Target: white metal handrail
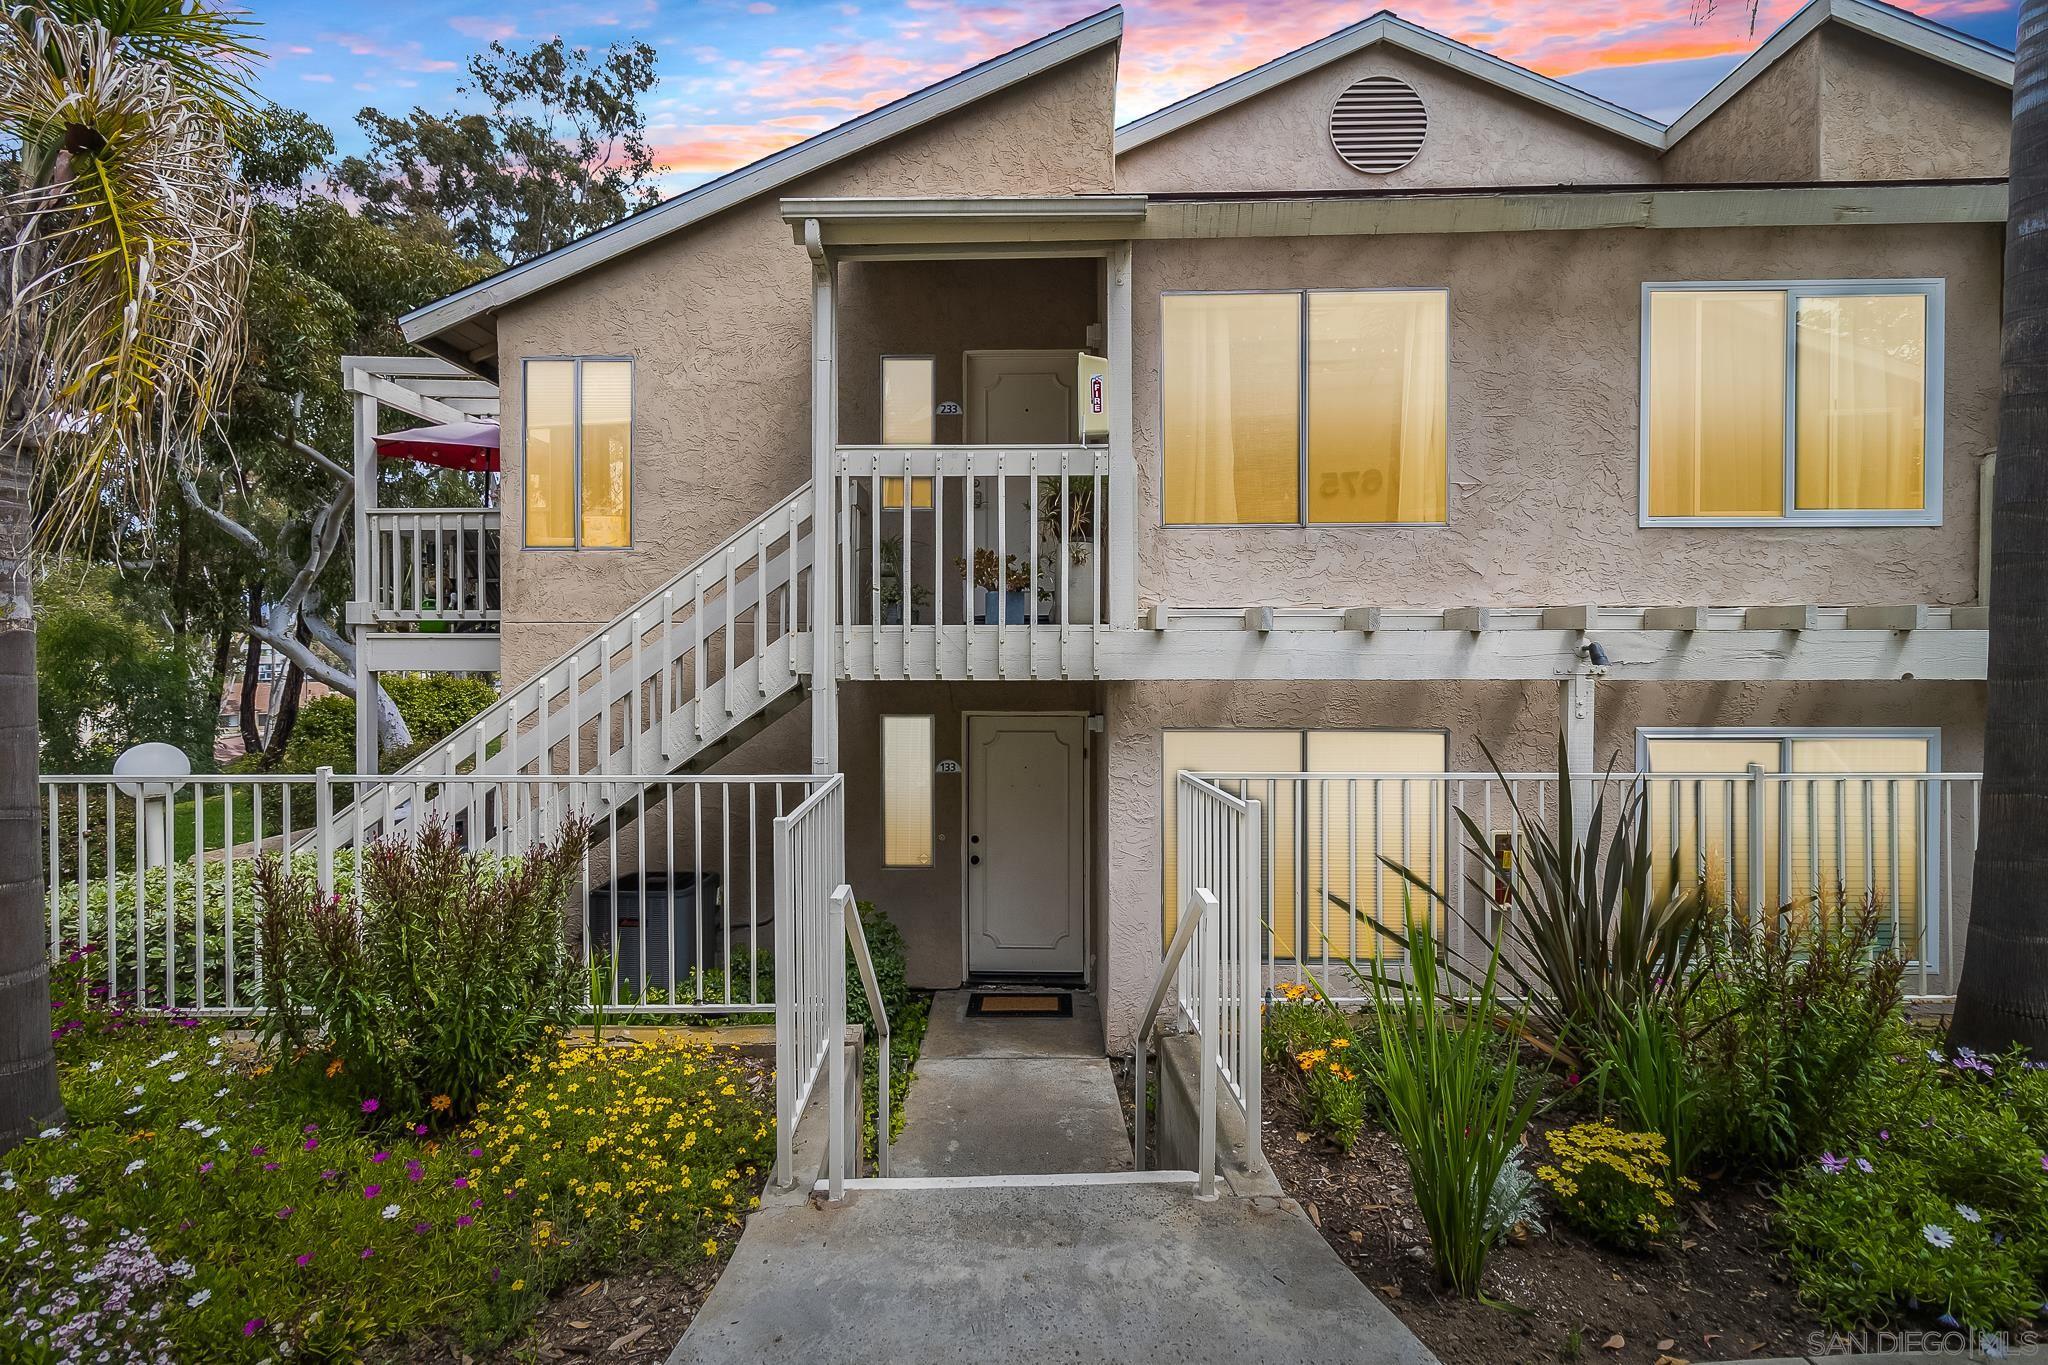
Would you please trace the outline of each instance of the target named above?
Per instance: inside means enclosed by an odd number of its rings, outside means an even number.
[[[93,970],[109,991],[130,994],[136,1007],[232,1016],[259,1010],[262,964],[253,873],[258,857],[291,849],[301,873],[361,904],[362,884],[340,860],[384,836],[410,836],[435,819],[454,832],[465,851],[512,858],[554,838],[572,817],[592,822],[591,845],[565,911],[573,946],[608,1010],[669,1016],[755,1013],[772,1003],[759,965],[789,868],[768,859],[770,822],[814,797],[822,782],[807,775],[684,777],[661,775],[354,778],[323,769],[310,776],[269,774],[132,776],[54,775],[41,778],[49,945],[54,955],[89,942],[106,953]],[[356,795],[376,792],[377,810]]]
[[[1207,889],[1197,888],[1189,895],[1185,909],[1167,948],[1145,1009],[1141,1015],[1134,1050],[1133,1076],[1135,1169],[1143,1171],[1149,1166],[1148,1110],[1149,1106],[1148,1053],[1169,990],[1178,981],[1182,962],[1200,924],[1215,913],[1216,897]],[[1212,1069],[1205,1068],[1198,1084],[1201,1089],[1198,1148],[1202,1154],[1197,1164],[1199,1195],[1213,1198],[1215,1174],[1214,1083]],[[1213,991],[1203,992],[1204,1009],[1213,1008]],[[1202,984],[1211,985],[1214,979],[1204,966]]]
[[[857,967],[877,1035],[878,1061],[877,1094],[877,1168],[882,1179],[891,1176],[891,1026],[856,901],[849,886],[841,886],[834,894],[844,922],[849,947]],[[845,1162],[836,1163],[842,1183],[831,1190],[831,1197],[837,1199],[843,1190]]]
[[[377,623],[496,621],[499,617],[500,512],[488,509],[459,508],[377,509],[366,510],[369,580],[362,595]]]
[[[1588,819],[1593,798],[1605,793],[1604,827],[1589,834],[1604,844],[1626,798],[1639,793],[1645,804],[1660,885],[1673,869],[1724,905],[1754,918],[1756,905],[1800,914],[1876,907],[1880,940],[1906,958],[1913,995],[1933,998],[1950,988],[1958,968],[1956,930],[1966,910],[1982,783],[1977,773],[1752,772],[1598,773],[1571,778],[1576,815]],[[1388,865],[1410,868],[1444,896],[1433,915],[1446,949],[1480,961],[1506,927],[1508,880],[1524,851],[1514,808],[1553,828],[1561,811],[1556,773],[1224,772],[1201,775],[1225,791],[1262,800],[1268,856],[1260,895],[1274,930],[1267,952],[1266,986],[1311,972],[1339,999],[1362,995],[1357,978],[1374,958],[1400,955],[1374,924],[1402,932],[1408,917],[1422,918],[1425,898]],[[1486,831],[1494,847],[1483,853],[1470,849],[1459,810]]]
[[[793,1144],[796,1126],[820,1079],[829,1070],[830,1103],[835,1136],[843,1118],[843,1057],[845,1014],[844,926],[835,919],[835,894],[845,885],[844,782],[837,774],[822,781],[801,804],[773,824],[777,900],[774,926],[778,1181],[786,1187],[795,1180]],[[843,1149],[827,1145],[843,1159]]]
[[[1019,671],[1029,677],[1083,671],[1110,616],[1108,542],[1112,458],[1107,448],[1075,445],[1026,447],[844,446],[837,449],[838,601],[843,655],[862,677],[906,676],[929,665],[939,677],[974,665],[968,644],[975,639],[994,642],[992,675],[1007,676],[1016,647],[1038,634],[1057,642],[1057,649],[1025,650]],[[993,590],[978,575],[994,574]],[[1009,589],[1012,571],[1023,586]]]

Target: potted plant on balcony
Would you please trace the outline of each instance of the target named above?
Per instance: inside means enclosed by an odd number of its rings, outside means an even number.
[[[1031,582],[1030,566],[1011,553],[999,562],[996,551],[983,547],[975,549],[972,579],[983,595],[982,621],[986,624],[1029,624],[1031,620],[1028,599]],[[956,568],[964,572],[968,566],[964,559],[955,559]],[[1050,597],[1050,589],[1040,588],[1040,598]]]
[[[882,625],[903,625],[903,581],[902,546],[900,538],[888,537],[881,541],[878,548],[879,566],[878,591],[882,612]],[[912,584],[910,591],[913,621],[932,601],[931,589],[922,585]]]
[[[1038,511],[1041,538],[1053,547],[1043,559],[1048,568],[1060,567],[1060,572],[1053,575],[1065,590],[1065,620],[1078,621],[1093,608],[1096,569],[1092,554],[1095,537],[1095,479],[1088,477],[1072,476],[1041,481]],[[1066,566],[1057,566],[1063,529],[1068,548]],[[1065,503],[1062,507],[1062,482],[1065,486]]]

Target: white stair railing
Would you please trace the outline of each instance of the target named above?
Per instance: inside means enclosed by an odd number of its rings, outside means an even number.
[[[1238,1157],[1246,1170],[1263,1170],[1261,1069],[1263,1061],[1261,970],[1265,959],[1263,919],[1265,872],[1261,802],[1239,798],[1198,777],[1182,773],[1177,784],[1179,886],[1187,889],[1186,923],[1177,923],[1150,1005],[1142,1019],[1135,1058],[1137,1162],[1142,1170],[1146,1160],[1146,1049],[1171,982],[1174,1014],[1182,1031],[1195,1035],[1199,1044],[1196,1106],[1198,1198],[1214,1198],[1218,1150],[1218,1100],[1227,1098],[1243,1119],[1244,1143]]]
[[[843,1048],[845,1017],[845,930],[834,897],[845,885],[844,780],[836,775],[821,782],[805,801],[773,823],[776,898],[774,924],[778,1183],[786,1187],[796,1181],[793,1152],[796,1126],[822,1077],[829,1080],[835,1162],[843,1159]]]

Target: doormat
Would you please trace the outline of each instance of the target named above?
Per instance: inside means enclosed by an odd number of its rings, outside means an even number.
[[[1072,1017],[1072,996],[1066,993],[1019,993],[975,991],[971,993],[967,1011],[968,1017]]]

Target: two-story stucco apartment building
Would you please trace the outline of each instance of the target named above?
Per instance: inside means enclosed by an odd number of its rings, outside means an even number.
[[[403,329],[434,360],[359,363],[359,469],[372,487],[379,406],[431,420],[502,416],[502,500],[487,514],[362,508],[362,669],[498,669],[505,701],[427,764],[526,771],[844,773],[846,879],[907,935],[914,985],[1029,979],[1084,985],[1102,1001],[1107,1047],[1128,1046],[1179,905],[1177,771],[1242,774],[1266,824],[1261,880],[1275,961],[1372,954],[1358,916],[1398,914],[1382,854],[1463,885],[1451,805],[1507,837],[1506,790],[1477,774],[1553,772],[1561,732],[1579,769],[1693,777],[1646,785],[1660,839],[1741,899],[1778,903],[1825,885],[1877,899],[1930,993],[1952,980],[1975,826],[1968,773],[1981,762],[1986,647],[1979,509],[1995,433],[2011,55],[1878,3],[1815,0],[1674,124],[1659,123],[1384,13],[1121,127],[1114,121],[1121,14],[1091,17],[410,314]],[[1472,924],[1491,913],[1484,882],[1455,893]],[[420,601],[463,627],[419,634]],[[726,947],[743,873],[727,869]]]

